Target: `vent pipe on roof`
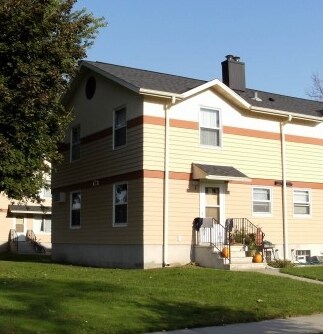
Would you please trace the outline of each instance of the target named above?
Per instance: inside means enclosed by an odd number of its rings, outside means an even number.
[[[226,60],[221,63],[222,65],[222,79],[224,84],[225,84],[233,90],[244,91],[246,90],[245,77],[245,65],[244,63],[240,61],[240,57],[231,55],[227,55]]]

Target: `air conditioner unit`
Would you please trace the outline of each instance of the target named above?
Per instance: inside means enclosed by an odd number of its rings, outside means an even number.
[[[296,261],[300,262],[301,263],[306,263],[306,256],[304,255],[297,255],[296,257]]]
[[[52,200],[53,202],[57,202],[61,203],[66,201],[66,194],[63,192],[55,192],[57,193],[53,193],[52,196]]]

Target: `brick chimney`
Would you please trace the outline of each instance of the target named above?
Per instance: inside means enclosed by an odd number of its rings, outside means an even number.
[[[221,63],[222,67],[222,79],[224,84],[225,84],[233,90],[244,91],[246,90],[245,75],[245,63],[241,62],[239,57],[231,55],[227,55],[226,60]]]

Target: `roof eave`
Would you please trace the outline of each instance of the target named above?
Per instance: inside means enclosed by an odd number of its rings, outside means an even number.
[[[308,121],[316,123],[322,123],[323,121],[323,117],[319,117],[302,114],[300,114],[293,112],[283,111],[269,108],[265,108],[254,106],[251,105],[249,109],[250,111],[259,113],[278,116],[286,118],[290,115],[294,119]]]

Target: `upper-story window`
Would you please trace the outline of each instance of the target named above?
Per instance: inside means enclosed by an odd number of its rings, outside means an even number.
[[[251,190],[253,191],[252,195],[253,209],[253,214],[262,214],[267,215],[272,213],[272,193],[271,188],[261,187],[255,187]]]
[[[203,107],[200,110],[200,144],[204,146],[217,147],[221,147],[221,128],[220,111],[216,109],[212,109]]]
[[[114,116],[114,144],[114,148],[117,148],[126,145],[127,139],[127,120],[126,109],[125,107],[115,111]]]
[[[293,203],[294,215],[307,215],[307,216],[311,214],[310,192],[309,190],[293,190]]]
[[[71,131],[70,146],[70,161],[72,161],[79,160],[80,158],[81,137],[80,134],[80,125],[78,125],[73,127],[72,127]]]

